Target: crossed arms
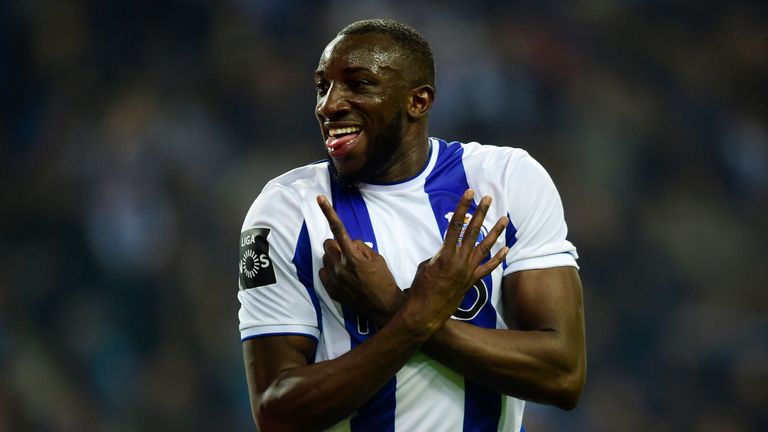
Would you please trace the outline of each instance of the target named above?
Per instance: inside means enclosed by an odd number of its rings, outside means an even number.
[[[576,405],[584,382],[586,364],[581,283],[575,268],[565,267],[517,272],[504,277],[502,290],[509,329],[489,329],[450,319],[467,291],[475,282],[495,269],[504,259],[509,249],[503,248],[486,262],[482,262],[508,222],[505,218],[499,219],[483,240],[475,244],[491,201],[490,197],[483,197],[458,246],[464,219],[474,194],[467,190],[460,200],[450,222],[443,245],[434,257],[420,264],[407,295],[396,285],[383,257],[361,242],[352,240],[327,199],[317,197],[335,238],[325,241],[323,263],[319,276],[331,297],[380,325],[380,331],[364,342],[336,359],[313,363],[316,341],[302,336],[270,336],[244,341],[244,356],[253,415],[262,430],[304,430],[328,427],[347,417],[373,396],[419,349],[467,378],[508,395],[569,409]]]

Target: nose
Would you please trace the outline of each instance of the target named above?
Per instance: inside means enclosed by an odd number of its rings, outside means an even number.
[[[342,85],[336,83],[332,83],[325,94],[321,96],[318,96],[316,109],[316,113],[318,117],[331,120],[349,112],[351,107],[348,99],[348,95]]]

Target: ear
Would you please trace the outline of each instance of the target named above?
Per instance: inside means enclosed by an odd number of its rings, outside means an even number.
[[[407,113],[410,120],[417,120],[427,115],[430,110],[435,97],[435,90],[431,85],[425,84],[411,90],[411,95],[408,102]]]

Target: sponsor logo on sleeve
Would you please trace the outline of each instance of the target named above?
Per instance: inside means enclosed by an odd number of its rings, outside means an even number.
[[[240,285],[243,289],[247,289],[259,287],[276,283],[275,271],[272,260],[269,255],[269,245],[267,240],[270,230],[266,228],[254,228],[241,233],[240,246],[239,273]]]

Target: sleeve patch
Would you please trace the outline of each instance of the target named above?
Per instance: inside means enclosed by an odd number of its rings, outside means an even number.
[[[269,255],[269,245],[267,239],[271,229],[265,228],[253,228],[241,233],[240,244],[239,275],[242,289],[247,289],[259,287],[276,283],[275,271],[272,260]]]

